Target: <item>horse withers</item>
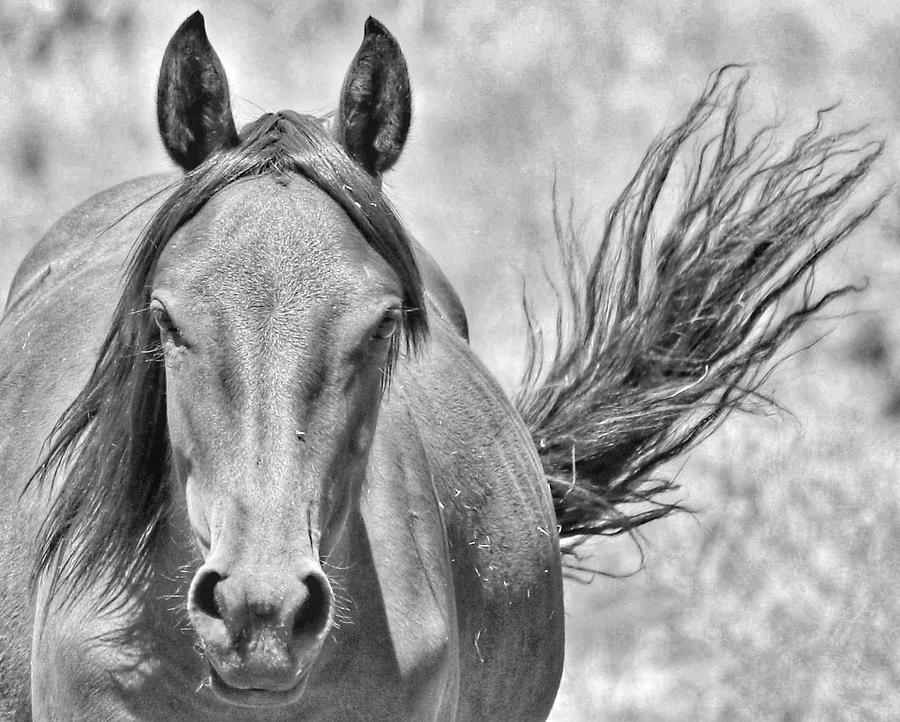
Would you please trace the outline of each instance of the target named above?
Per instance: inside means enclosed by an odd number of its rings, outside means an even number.
[[[847,135],[804,134],[784,160],[767,163],[755,154],[761,135],[742,150],[733,142],[740,85],[732,91],[716,151],[701,154],[678,219],[653,252],[647,242],[655,203],[683,144],[707,126],[727,92],[720,72],[677,129],[654,145],[610,216],[604,241],[583,276],[564,228],[559,233],[570,279],[572,321],[543,369],[539,335],[533,336],[531,366],[515,407],[466,345],[466,316],[453,288],[427,253],[408,236],[382,193],[380,179],[403,149],[411,116],[406,64],[394,38],[372,18],[346,77],[335,116],[321,119],[286,111],[264,115],[238,132],[232,119],[226,77],[197,12],[173,36],[162,63],[157,118],[165,147],[184,174],[139,179],[99,194],[63,218],[29,254],[14,279],[0,333],[0,712],[11,719],[270,720],[319,719],[544,719],[549,713],[563,668],[561,537],[620,532],[669,512],[671,504],[625,511],[667,489],[648,476],[659,464],[688,448],[753,390],[753,374],[821,303],[804,294],[788,314],[770,314],[820,257],[872,211],[837,214],[881,149],[860,150],[842,173],[826,172],[826,164],[845,156]]]

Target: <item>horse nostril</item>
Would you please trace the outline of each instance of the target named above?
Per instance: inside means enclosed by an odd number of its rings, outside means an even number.
[[[308,593],[307,597],[296,614],[293,627],[295,637],[305,632],[317,633],[323,629],[328,622],[329,600],[329,595],[324,583],[318,576],[310,575],[304,580]]]
[[[193,588],[193,603],[196,608],[203,613],[211,617],[218,619],[222,619],[222,614],[216,596],[216,585],[222,580],[222,576],[215,571],[209,570],[195,581]]]

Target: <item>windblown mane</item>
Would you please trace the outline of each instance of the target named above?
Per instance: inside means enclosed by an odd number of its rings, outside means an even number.
[[[151,555],[165,519],[170,499],[165,481],[170,460],[166,423],[164,366],[158,350],[158,334],[148,312],[150,287],[157,261],[170,238],[218,192],[238,180],[268,173],[285,179],[292,174],[304,176],[335,200],[353,221],[367,241],[398,274],[404,293],[404,335],[408,352],[416,351],[428,333],[421,279],[408,236],[377,185],[329,136],[320,120],[288,111],[265,115],[244,128],[239,146],[213,155],[185,177],[162,204],[137,241],[125,271],[122,294],[89,381],[57,423],[48,441],[47,452],[31,481],[49,485],[64,470],[65,480],[39,534],[39,552],[32,576],[32,585],[45,573],[50,575],[51,595],[65,586],[69,600],[77,598],[90,582],[102,579],[111,600],[124,585],[139,584],[147,578]]]

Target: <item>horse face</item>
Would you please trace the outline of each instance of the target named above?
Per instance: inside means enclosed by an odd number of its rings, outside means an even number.
[[[188,611],[210,663],[213,689],[237,703],[281,703],[298,696],[332,624],[334,594],[320,563],[335,546],[358,497],[375,428],[392,337],[400,331],[401,288],[395,273],[369,246],[337,203],[299,177],[286,184],[265,177],[236,183],[217,195],[175,235],[160,258],[151,296],[151,310],[159,327],[165,362],[168,426],[180,501],[203,560],[189,590]]]

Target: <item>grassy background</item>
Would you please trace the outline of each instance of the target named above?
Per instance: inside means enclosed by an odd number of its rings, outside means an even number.
[[[407,224],[441,262],[468,306],[474,346],[509,389],[521,366],[524,324],[518,312],[523,277],[539,299],[545,294],[539,267],[551,247],[550,194],[555,174],[564,198],[573,196],[586,243],[597,234],[605,211],[653,137],[675,124],[716,66],[735,61],[753,64],[748,121],[781,118],[787,136],[809,126],[815,108],[842,101],[831,122],[835,129],[869,123],[871,135],[889,139],[877,183],[888,183],[899,163],[895,135],[900,118],[900,4],[800,0],[711,2],[459,2],[227,2],[205,6],[208,30],[229,74],[238,122],[285,107],[320,113],[333,107],[344,71],[358,44],[366,15],[373,14],[391,28],[406,52],[415,91],[414,128],[403,158],[387,187]],[[840,306],[844,317],[810,329],[798,344],[828,332],[820,344],[785,363],[766,386],[792,414],[733,418],[677,468],[685,501],[700,513],[657,522],[645,531],[646,568],[635,576],[567,587],[568,657],[554,720],[746,720],[900,719],[900,543],[897,434],[900,423],[899,196],[888,196],[878,216],[822,266],[820,283],[868,281],[868,289]],[[48,1],[0,4],[0,214],[0,299],[25,251],[63,211],[95,192],[125,179],[170,168],[155,135],[154,93],[159,61],[170,34],[198,2]],[[640,562],[634,542],[622,538],[593,544],[592,563],[609,572],[627,573]]]

